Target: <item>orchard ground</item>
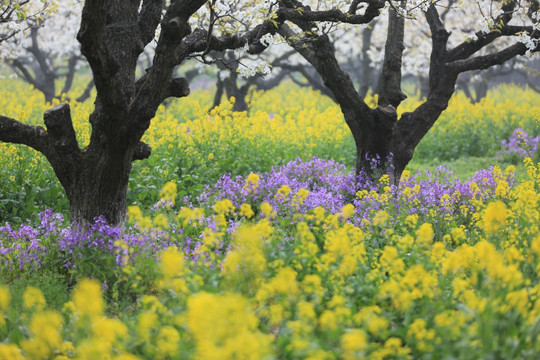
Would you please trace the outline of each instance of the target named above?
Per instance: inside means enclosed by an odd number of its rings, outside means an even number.
[[[154,149],[151,158],[134,164],[128,196],[129,227],[123,232],[99,219],[85,232],[67,226],[68,205],[61,187],[44,157],[26,147],[0,144],[0,277],[0,358],[42,358],[307,359],[400,358],[538,358],[540,325],[540,173],[538,161],[540,94],[510,86],[499,87],[474,106],[459,92],[420,145],[399,187],[390,186],[386,174],[373,180],[353,175],[354,144],[338,106],[320,94],[288,84],[269,92],[252,93],[249,113],[235,113],[229,101],[208,113],[212,98],[211,89],[194,91],[190,96],[161,107],[144,139]],[[16,80],[0,84],[0,106],[8,116],[39,125],[45,106],[41,96]],[[70,104],[80,147],[89,142],[91,101]],[[416,107],[420,100],[413,95],[397,109],[400,113]],[[367,102],[375,106],[376,95]]]

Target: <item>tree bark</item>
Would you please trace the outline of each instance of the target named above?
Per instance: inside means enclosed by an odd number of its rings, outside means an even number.
[[[210,109],[211,110],[217,107],[221,104],[221,100],[224,92],[224,88],[223,79],[222,81],[219,75],[217,77],[216,86],[216,90],[214,94],[214,98],[213,103]]]
[[[239,81],[237,72],[233,73],[231,72],[229,76],[223,80],[222,79],[227,98],[231,99],[232,96],[235,99],[232,110],[237,112],[248,111],[248,106],[246,98],[247,98],[248,92],[252,84],[248,78],[246,84],[239,86],[238,81]]]
[[[131,166],[131,159],[129,159],[129,152],[124,152],[123,156],[117,156],[123,152],[114,149],[110,149],[114,151],[108,151],[101,154],[84,154],[81,158],[80,166],[76,168],[73,180],[65,191],[70,203],[70,213],[71,221],[80,224],[87,224],[89,220],[103,215],[109,224],[120,225],[126,221],[126,197]]]
[[[373,27],[368,27],[362,30],[362,56],[360,68],[361,69],[358,78],[359,83],[358,92],[361,97],[365,97],[370,89],[374,89],[374,78],[372,75],[377,71],[371,65],[371,60],[369,55],[369,51],[372,43]]]

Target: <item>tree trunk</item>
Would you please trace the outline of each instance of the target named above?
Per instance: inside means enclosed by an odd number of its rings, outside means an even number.
[[[375,25],[376,21],[374,21],[373,25],[362,30],[362,56],[360,68],[360,73],[358,77],[359,85],[358,92],[360,97],[365,97],[371,87],[372,90],[374,87],[373,76],[371,75],[377,71],[371,66],[371,60],[369,55],[369,51],[372,43],[373,28]]]
[[[476,83],[475,86],[475,101],[473,102],[477,103],[487,96],[487,94],[489,87],[489,83],[487,79],[482,79]]]
[[[233,106],[233,111],[240,112],[244,111],[248,111],[248,104],[246,99],[248,93],[249,87],[245,87],[243,86],[238,89],[239,90],[234,92],[235,102]]]
[[[42,92],[44,94],[46,102],[52,102],[56,95],[55,81],[57,77],[52,65],[52,60],[48,58],[48,54],[39,47],[38,36],[39,27],[33,27],[31,30],[31,38],[32,42],[30,47],[27,50],[32,54],[35,59],[35,62],[33,66],[34,76],[34,82],[31,82],[35,88]]]
[[[44,115],[44,121],[48,131],[43,134],[44,140],[37,150],[41,151],[48,159],[65,191],[70,204],[71,221],[85,227],[92,223],[96,217],[103,215],[110,225],[120,226],[125,222],[126,214],[126,197],[132,160],[145,158],[150,155],[150,148],[140,143],[134,146],[121,141],[113,142],[104,142],[99,146],[92,146],[82,150],[78,146],[71,119],[69,105],[61,104],[46,111]]]
[[[131,166],[131,159],[118,157],[118,156],[105,153],[96,159],[91,156],[84,156],[74,175],[74,180],[65,191],[70,203],[70,209],[71,221],[83,226],[94,221],[97,216],[104,216],[108,223],[116,226],[124,224],[126,217],[126,197]]]
[[[214,98],[212,106],[210,109],[211,110],[217,107],[221,104],[221,100],[224,92],[224,86],[223,82],[219,76],[220,75],[218,75],[216,83],[216,91],[214,95]]]
[[[39,64],[35,64],[33,63],[27,64],[19,59],[15,59],[9,64],[15,73],[21,78],[33,86],[37,90],[43,93],[46,102],[52,102],[56,95],[55,83],[56,75],[47,69],[42,69]],[[47,64],[44,60],[40,63]]]
[[[48,76],[44,79],[43,83],[36,87],[39,90],[43,93],[45,97],[45,101],[48,103],[52,103],[52,102],[56,97],[55,80],[55,76]]]
[[[366,122],[366,115],[353,112],[345,113],[347,123],[361,123],[365,126],[349,126],[352,134],[355,141],[357,158],[356,163],[356,170],[357,174],[363,174],[369,176],[375,175],[376,173],[384,170],[389,165],[390,147],[391,140],[394,134],[395,126],[397,119],[396,111],[391,107],[379,107],[368,115],[370,118]]]
[[[248,105],[246,99],[249,89],[251,85],[248,78],[246,85],[240,86],[238,84],[238,74],[231,72],[229,76],[222,81],[227,97],[228,98],[234,97],[235,101],[233,105],[233,111],[239,112],[248,110]]]

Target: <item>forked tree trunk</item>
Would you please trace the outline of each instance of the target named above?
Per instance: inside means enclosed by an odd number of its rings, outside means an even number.
[[[47,128],[46,138],[39,150],[46,155],[65,191],[70,204],[71,221],[85,227],[99,216],[104,216],[109,224],[116,225],[121,225],[125,222],[126,214],[126,197],[132,160],[145,158],[150,155],[150,148],[141,143],[135,146],[120,142],[103,142],[101,146],[94,146],[81,150],[78,146],[71,119],[69,105],[61,104],[46,111],[44,115],[44,121]]]
[[[222,80],[218,79],[216,86],[216,91],[214,95],[214,99],[213,104],[211,108],[212,109],[220,105],[223,94],[225,91],[226,97],[230,100],[233,96],[235,100],[232,110],[237,112],[248,111],[247,97],[251,83],[246,84],[242,86],[238,86],[237,82],[238,80],[236,74],[231,74],[226,78]]]
[[[42,27],[38,26],[32,26],[30,34],[31,45],[26,49],[31,56],[33,61],[28,62],[28,58],[24,57],[18,58],[11,61],[10,65],[17,75],[25,81],[34,86],[34,88],[43,93],[46,102],[50,103],[55,99],[60,99],[64,95],[68,93],[72,86],[78,63],[81,59],[80,55],[71,55],[68,60],[67,69],[64,75],[60,75],[58,67],[54,65],[54,59],[50,56],[49,52],[43,49],[38,39],[38,34]],[[55,80],[61,77],[65,77],[65,82],[63,87],[57,95]]]

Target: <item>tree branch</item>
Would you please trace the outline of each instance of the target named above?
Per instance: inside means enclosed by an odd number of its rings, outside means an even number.
[[[190,93],[190,89],[188,80],[182,77],[180,78],[172,78],[169,82],[168,88],[164,98],[173,97],[179,98],[188,96]]]
[[[44,112],[44,120],[51,143],[54,146],[55,150],[61,153],[74,153],[79,150],[70,112],[70,107],[66,102],[49,109]]]
[[[30,32],[32,42],[30,47],[26,49],[33,55],[40,67],[42,73],[46,76],[50,76],[55,73],[53,71],[50,67],[47,60],[48,58],[47,54],[39,47],[38,36],[38,32],[40,27],[35,26],[31,28],[31,34]]]
[[[93,79],[89,81],[82,94],[78,97],[76,99],[77,102],[84,102],[88,97],[89,99],[91,91],[94,87],[94,81]]]
[[[43,127],[24,124],[14,119],[0,115],[0,141],[17,144],[23,144],[43,153],[47,152],[47,132]]]
[[[150,41],[152,41],[155,35],[155,31],[160,22],[163,8],[164,2],[163,0],[144,0],[138,17],[138,23],[140,34],[141,39],[145,47]]]
[[[427,20],[432,34],[432,50],[430,58],[429,79],[430,91],[434,90],[438,85],[443,75],[445,65],[448,56],[447,51],[447,44],[450,34],[446,29],[440,18],[436,6],[431,4],[425,14]]]
[[[158,107],[164,99],[170,96],[185,96],[189,90],[186,79],[171,80],[174,68],[184,60],[179,55],[181,46],[184,42],[184,38],[192,32],[188,22],[190,18],[207,0],[185,0],[171,3],[161,23],[162,31],[156,48],[152,66],[144,76],[135,83],[134,90],[134,96],[129,104],[128,125],[127,130],[130,144],[134,144],[139,142],[144,132],[149,127],[151,119],[153,118]],[[171,84],[165,87],[161,85],[165,83]]]
[[[526,31],[532,32],[532,27],[518,26],[512,26],[508,25],[513,16],[514,11],[520,1],[512,0],[505,3],[503,1],[502,12],[495,21],[495,23],[500,25],[495,29],[487,33],[477,32],[475,35],[477,39],[469,41],[465,41],[448,52],[450,62],[451,61],[464,59],[469,57],[487,45],[491,43],[496,39],[502,36],[508,36],[515,35],[519,32]]]
[[[384,107],[388,105],[393,105],[394,109],[398,107],[401,102],[407,97],[401,90],[401,83],[402,73],[401,69],[403,52],[405,48],[404,43],[404,31],[405,19],[397,14],[392,8],[389,12],[389,22],[387,38],[385,48],[383,66],[380,83],[381,83],[378,105]]]
[[[18,59],[14,59],[11,63],[12,69],[21,77],[26,81],[32,85],[37,88],[38,86],[36,80],[21,61]]]
[[[209,36],[206,30],[198,29],[192,32],[189,26],[188,21],[192,14],[204,4],[206,0],[190,0],[192,1],[175,2],[169,7],[162,23],[162,32],[157,46],[153,64],[144,76],[136,82],[135,99],[131,102],[130,113],[130,119],[133,139],[139,140],[161,102],[166,98],[172,96],[180,97],[189,94],[189,87],[186,79],[176,79],[171,83],[172,73],[175,67],[197,52],[204,52],[209,49],[219,51],[243,47],[246,43],[250,44],[250,52],[255,53],[263,51],[266,47],[259,42],[260,38],[266,34],[278,31],[272,21],[266,21],[245,33],[232,36],[226,35],[221,37]],[[169,82],[170,86],[163,88],[162,83]]]
[[[454,61],[448,64],[449,67],[455,71],[462,72],[473,70],[487,69],[493,66],[502,64],[518,55],[526,54],[527,48],[523,43],[516,43],[504,49],[492,54]]]
[[[315,53],[312,44],[299,41],[292,41],[289,39],[298,39],[299,35],[291,28],[288,25],[284,24],[279,27],[279,33],[283,38],[287,40],[290,46],[294,48],[297,52],[309,62],[312,63],[315,59]]]
[[[133,155],[132,161],[139,160],[143,160],[147,158],[151,155],[151,147],[147,144],[141,141],[136,146]]]
[[[67,92],[71,89],[73,82],[76,69],[77,62],[79,61],[79,56],[71,56],[68,61],[68,70],[66,74],[66,79],[63,87],[61,91],[61,94],[67,94]]]
[[[208,49],[220,52],[231,49],[238,49],[248,44],[249,48],[247,53],[254,54],[258,54],[264,51],[268,47],[259,41],[265,34],[275,34],[277,30],[275,23],[271,21],[264,21],[262,24],[258,25],[246,33],[234,35],[224,35],[220,37],[213,36],[209,36],[206,30],[200,29],[196,29],[190,36],[186,37],[185,42],[182,46],[181,54],[185,53],[189,54],[195,52],[201,52]],[[278,19],[278,26],[280,22]]]
[[[386,1],[379,0],[365,1],[361,1],[368,4],[364,14],[360,15],[356,14],[357,7],[360,1],[353,1],[347,13],[335,8],[330,10],[320,11],[312,11],[309,6],[304,6],[302,3],[295,0],[282,1],[283,7],[282,5],[278,11],[278,15],[282,15],[286,19],[290,21],[301,21],[318,22],[322,21],[348,23],[351,24],[365,24],[369,22],[380,14],[380,10],[384,7]]]

